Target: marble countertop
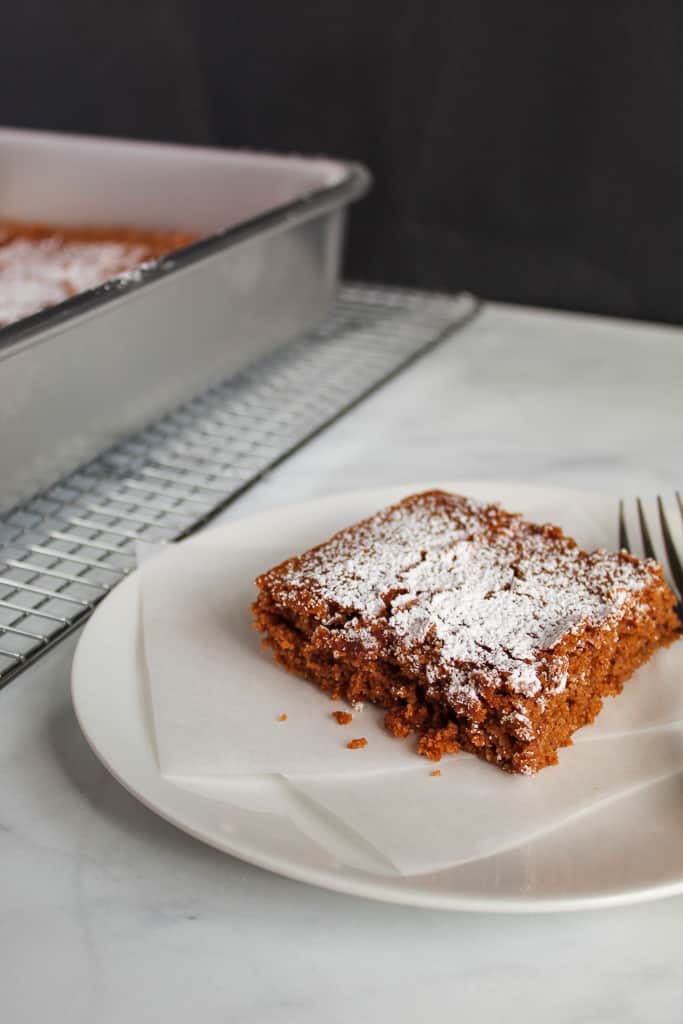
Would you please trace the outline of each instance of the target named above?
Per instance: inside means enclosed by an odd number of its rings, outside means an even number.
[[[67,691],[72,638],[0,693],[0,1017],[8,1024],[54,1020],[80,1024],[148,1021],[259,1024],[340,1024],[351,1020],[396,1023],[431,1018],[564,1024],[673,1024],[683,1004],[683,897],[614,910],[560,915],[495,916],[415,910],[341,896],[271,875],[206,848],[155,817],[125,792],[100,765],[81,737]],[[278,504],[350,488],[455,478],[493,478],[590,488],[617,494],[665,492],[681,486],[683,331],[490,304],[477,319],[355,409],[267,476],[229,509],[223,518],[235,518]]]

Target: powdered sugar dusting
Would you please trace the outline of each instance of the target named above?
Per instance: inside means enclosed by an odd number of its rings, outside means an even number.
[[[0,325],[8,324],[62,301],[71,296],[101,284],[118,274],[139,264],[149,253],[144,246],[113,241],[83,241],[67,240],[57,235],[41,239],[16,238],[3,245],[0,236]]]
[[[277,604],[302,606],[338,638],[339,644],[359,643],[369,656],[390,657],[410,674],[426,670],[428,683],[446,690],[454,710],[470,711],[477,705],[481,686],[502,685],[514,693],[541,701],[564,688],[567,681],[567,657],[553,650],[565,636],[593,627],[612,631],[626,604],[637,605],[637,593],[652,582],[653,564],[602,551],[586,554],[554,527],[536,527],[495,507],[438,491],[413,497],[336,536],[265,578]],[[518,731],[523,732],[527,724],[520,719]]]

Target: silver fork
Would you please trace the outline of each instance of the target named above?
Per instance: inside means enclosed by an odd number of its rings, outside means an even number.
[[[658,561],[665,566],[668,562],[674,593],[678,600],[675,611],[683,625],[683,563],[675,545],[661,496],[657,495],[657,503],[660,526],[666,554],[666,560],[657,554],[654,546],[641,499],[636,497],[636,505],[643,548],[646,557]],[[622,498],[619,504],[619,543],[621,548],[627,551],[631,551],[625,520],[625,506]],[[683,519],[683,500],[680,493],[676,491],[675,496],[678,509]]]

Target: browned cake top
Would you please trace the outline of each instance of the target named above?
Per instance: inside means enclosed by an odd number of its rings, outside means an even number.
[[[611,630],[627,606],[636,607],[639,593],[659,580],[660,568],[653,562],[640,562],[625,553],[584,552],[557,527],[534,525],[497,507],[443,492],[434,491],[412,496],[337,534],[327,542],[263,575],[258,582],[275,604],[299,615],[313,616],[321,629],[333,632],[340,651],[361,648],[368,657],[390,657],[412,673],[426,673],[428,682],[445,688],[461,702],[477,698],[476,668],[483,686],[495,683],[528,698],[563,690],[567,680],[567,659],[552,653],[564,638],[589,626]]]
[[[6,325],[102,283],[121,273],[190,243],[194,239],[183,233],[141,231],[111,228],[55,229],[43,225],[0,222],[0,326]]]

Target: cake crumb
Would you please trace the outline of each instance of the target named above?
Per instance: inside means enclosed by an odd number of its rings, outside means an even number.
[[[430,776],[433,777],[440,777],[442,774],[441,770],[436,769],[430,772]]]
[[[453,722],[440,729],[429,729],[420,739],[418,745],[418,752],[429,760],[438,762],[446,754],[453,754],[458,752],[459,746],[456,739],[457,729]]]
[[[353,715],[349,712],[339,710],[331,713],[331,717],[333,717],[340,726],[345,726],[351,723],[353,719]]]
[[[368,741],[365,737],[361,737],[349,741],[346,745],[348,749],[361,749],[367,746]]]
[[[289,716],[285,713],[281,713],[279,716],[278,720],[281,722],[287,721],[288,717]]]

